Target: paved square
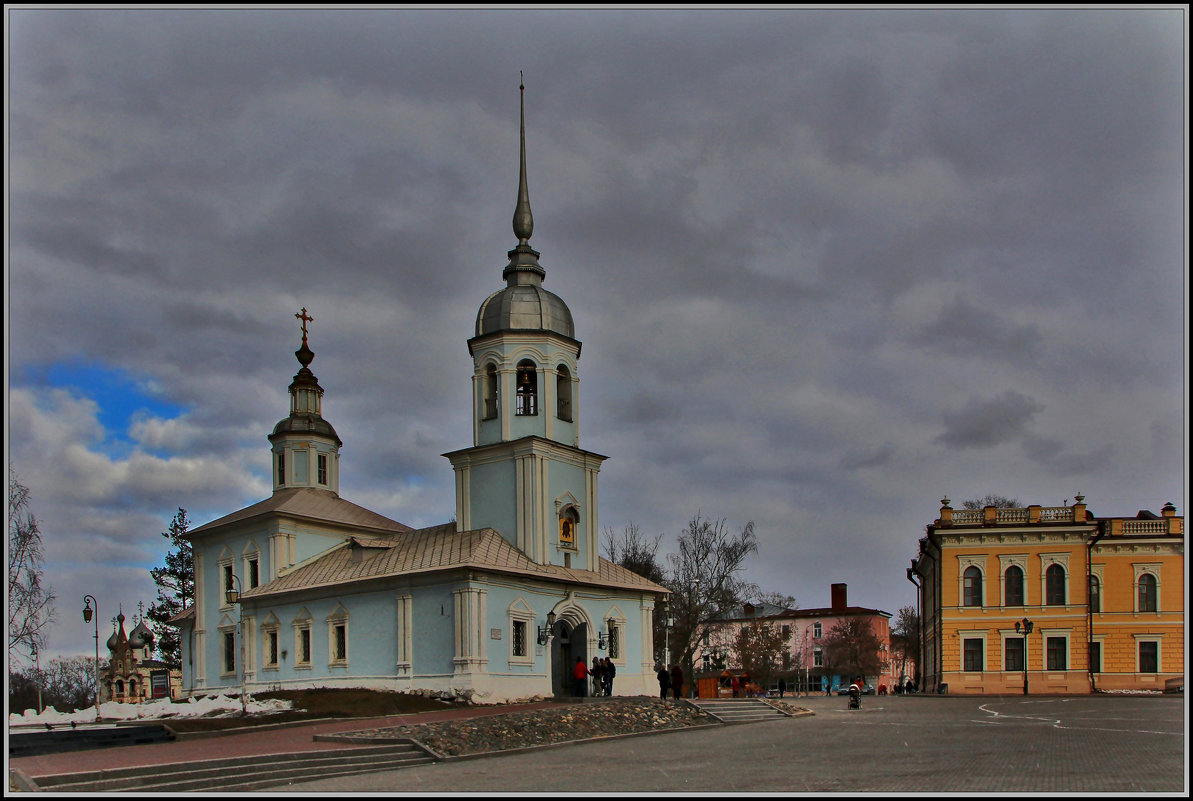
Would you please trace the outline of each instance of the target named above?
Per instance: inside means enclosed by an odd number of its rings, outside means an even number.
[[[616,739],[390,772],[309,782],[288,789],[305,792],[503,792],[522,791],[595,793],[618,792],[1054,792],[1059,793],[1184,792],[1188,782],[1185,754],[1186,708],[1183,697],[1131,696],[1107,697],[865,697],[862,710],[849,711],[846,697],[816,697],[794,701],[815,711],[815,717]]]

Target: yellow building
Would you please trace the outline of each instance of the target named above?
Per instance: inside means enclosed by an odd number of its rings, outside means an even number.
[[[1072,506],[953,510],[945,497],[937,520],[928,526],[907,576],[917,585],[922,627],[919,686],[923,691],[969,694],[1074,694],[1122,690],[1164,690],[1166,683],[1184,682],[1184,521],[1169,502],[1158,516],[1145,510],[1130,518],[1095,518],[1079,494]]]

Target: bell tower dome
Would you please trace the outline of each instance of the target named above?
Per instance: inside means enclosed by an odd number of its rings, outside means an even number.
[[[314,321],[304,308],[294,316],[301,320],[302,344],[295,354],[301,366],[289,387],[290,403],[290,415],[278,423],[268,438],[272,446],[273,478],[273,491],[304,487],[327,490],[338,495],[338,474],[339,452],[342,443],[331,424],[321,416],[321,404],[324,391],[309,366],[315,356],[308,346],[307,323]]]

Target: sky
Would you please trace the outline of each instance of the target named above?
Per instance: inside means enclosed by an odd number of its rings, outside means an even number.
[[[1081,495],[1096,516],[1130,515],[1171,502],[1184,515],[1188,482],[1186,8],[985,10],[677,9],[6,9],[6,456],[31,498],[45,540],[45,576],[59,598],[46,654],[92,653],[95,627],[82,621],[83,594],[96,596],[103,639],[118,609],[130,618],[156,595],[148,568],[162,563],[169,520],[181,506],[196,527],[270,495],[268,432],[286,415],[300,333],[295,314],[305,307],[326,416],[343,440],[340,496],[416,528],[454,516],[454,474],[442,454],[472,445],[470,338],[481,301],[502,287],[518,183],[519,72],[524,72],[528,185],[546,287],[570,305],[579,341],[580,447],[609,457],[600,471],[599,526],[617,532],[634,523],[667,554],[697,513],[737,532],[752,520],[759,546],[743,577],[806,608],[828,606],[830,583],[847,583],[849,603],[893,612],[916,601],[905,571],[941,505],[995,494],[1050,507]]]

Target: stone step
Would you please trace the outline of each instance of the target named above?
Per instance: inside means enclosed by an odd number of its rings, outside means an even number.
[[[328,776],[373,772],[432,763],[435,759],[411,742],[391,745],[222,759],[191,763],[180,763],[49,776],[36,779],[37,789],[54,792],[105,792],[122,790],[137,792],[179,792],[213,790],[249,790]]]
[[[789,713],[760,699],[690,699],[691,703],[724,723],[746,723],[790,717]]]

